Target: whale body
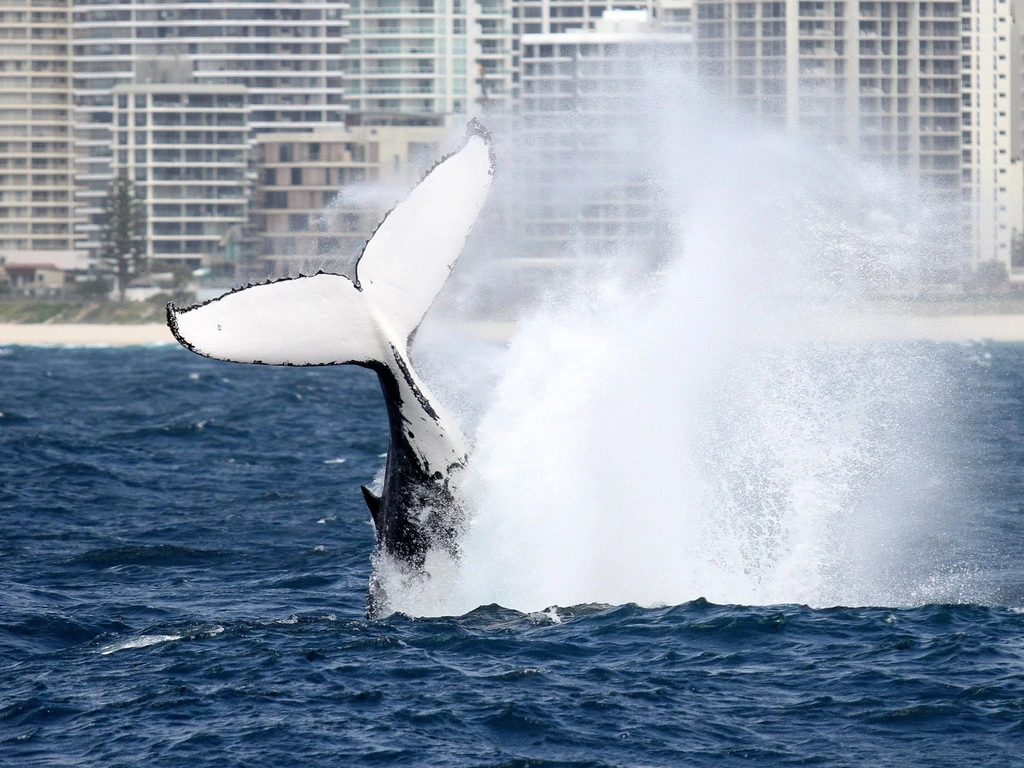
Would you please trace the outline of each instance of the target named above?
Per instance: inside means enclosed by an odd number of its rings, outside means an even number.
[[[357,365],[376,371],[385,398],[390,434],[383,487],[379,497],[365,486],[361,488],[376,530],[375,571],[368,590],[367,615],[372,618],[390,612],[380,568],[383,564],[409,578],[425,578],[424,561],[432,551],[456,560],[466,515],[459,488],[468,453],[467,442],[454,420],[432,396],[410,363],[410,345],[419,325],[450,274],[486,198],[494,172],[493,145],[481,124],[471,121],[463,147],[439,162],[407,197],[386,215],[358,257],[353,277],[328,273],[278,279],[237,289],[210,301],[190,308],[167,307],[168,325],[178,342],[201,356],[225,361],[286,366]]]

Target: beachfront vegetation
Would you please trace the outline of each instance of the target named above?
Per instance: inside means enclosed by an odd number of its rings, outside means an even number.
[[[111,276],[115,279],[121,302],[125,302],[125,292],[131,279],[143,271],[146,255],[146,216],[144,207],[136,201],[133,182],[124,175],[120,175],[110,183],[104,205],[103,222],[101,230],[99,260],[102,272]]]
[[[165,293],[146,301],[135,302],[87,301],[44,301],[28,298],[11,298],[0,295],[0,323],[75,323],[128,324],[154,322],[164,322],[166,315],[166,303],[171,297]]]

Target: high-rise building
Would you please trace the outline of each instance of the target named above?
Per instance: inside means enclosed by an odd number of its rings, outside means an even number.
[[[874,163],[921,172],[937,189],[959,195],[960,172],[959,57],[960,30],[956,2],[850,2],[843,0],[748,2],[697,0],[695,21],[699,73],[750,111],[775,124],[840,145]]]
[[[1021,170],[1019,140],[1015,151],[1013,115],[1022,93],[1013,87],[1013,48],[1020,43],[1009,0],[898,2],[890,0],[786,0],[782,2],[739,2],[735,0],[696,0],[697,70],[725,93],[773,123],[840,145],[871,163],[905,170],[922,178],[927,192],[953,209],[962,201],[962,230],[950,222],[949,251],[967,257],[972,265],[995,260],[1009,266],[1013,230],[1024,229],[1024,175]],[[1024,263],[1012,277],[1024,281]]]
[[[0,260],[55,263],[65,268],[76,267],[72,241],[73,205],[69,25],[69,0],[0,0]]]
[[[1024,163],[1024,0],[1012,0],[1011,8],[1013,23],[1011,32],[1009,57],[1010,61],[1010,154],[1013,161],[1018,164]],[[1016,282],[1024,278],[1024,222],[1011,237],[1010,269],[1011,279]],[[1024,181],[1019,187],[1024,195]]]
[[[78,239],[83,247],[95,248],[100,206],[111,175],[113,96],[115,86],[134,82],[161,81],[171,59],[190,74],[197,84],[246,86],[252,129],[257,132],[286,129],[292,131],[343,123],[346,110],[339,59],[346,41],[343,14],[348,5],[340,0],[252,0],[244,2],[133,0],[76,0],[74,7],[74,71],[77,198],[81,213],[90,219],[80,227]],[[180,80],[180,73],[169,79]]]
[[[277,133],[260,135],[257,146],[258,183],[253,220],[254,250],[263,266],[257,272],[282,275],[328,267],[335,269],[348,267],[396,197],[416,183],[439,158],[445,129],[431,126],[358,126],[320,129],[304,133]]]
[[[442,125],[447,114],[477,114],[510,109],[512,92],[511,0],[451,0],[450,6],[445,0],[353,0],[347,13],[349,42],[341,57],[346,83],[346,97],[359,123],[382,125]]]
[[[1015,22],[1013,5],[1005,0],[962,0],[960,7],[962,36],[960,73],[961,109],[962,184],[968,233],[971,239],[973,263],[997,260],[1009,268],[1011,282],[1024,282],[1024,263],[1013,264],[1012,254],[1014,234],[1024,234],[1024,166],[1022,162],[1021,133],[1024,129],[1020,110],[1024,98],[1019,77],[1020,29]]]
[[[606,10],[592,28],[576,28],[566,32],[528,33],[521,37],[522,75],[519,120],[523,137],[520,163],[530,171],[520,174],[520,183],[529,187],[518,194],[517,216],[525,253],[535,257],[557,258],[576,251],[588,256],[647,255],[653,261],[664,255],[668,234],[667,214],[657,204],[645,147],[634,141],[622,142],[642,117],[644,65],[685,74],[693,71],[692,41],[688,33],[662,33],[653,29],[646,10]]]
[[[518,20],[515,30],[516,35],[529,34],[558,33],[576,31],[595,30],[606,11],[629,10],[645,11],[648,19],[659,24],[659,28],[665,30],[662,21],[669,21],[669,27],[689,20],[689,13],[676,13],[677,10],[689,11],[692,0],[515,0]],[[665,13],[663,9],[671,9],[672,13]]]
[[[134,182],[136,197],[145,208],[147,216],[147,256],[151,270],[160,271],[161,263],[186,264],[192,269],[202,266],[227,266],[221,257],[222,243],[232,227],[239,229],[247,222],[249,201],[249,136],[247,90],[244,86],[185,83],[157,84],[118,84],[113,91],[113,174],[125,176]]]
[[[657,25],[658,31],[691,33],[690,20],[693,0],[514,0],[512,30],[513,34],[512,47],[514,52],[512,64],[515,69],[514,86],[516,98],[520,96],[518,85],[522,64],[520,58],[523,35],[574,32],[596,29],[606,11],[644,11],[651,22]]]

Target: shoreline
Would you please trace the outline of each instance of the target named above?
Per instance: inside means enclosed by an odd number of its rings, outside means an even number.
[[[975,341],[1024,342],[1024,314],[1012,314],[880,315],[825,319],[808,336],[829,341],[925,341],[954,343]],[[69,323],[0,323],[0,346],[79,347],[115,347],[173,345],[177,343],[165,323],[118,324]],[[458,334],[493,343],[507,343],[515,333],[515,323],[495,321],[453,322],[449,327]]]
[[[0,323],[0,346],[85,347],[114,347],[168,345],[177,343],[166,323],[115,324],[66,323]]]

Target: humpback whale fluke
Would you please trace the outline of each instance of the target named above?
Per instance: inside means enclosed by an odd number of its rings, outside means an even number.
[[[181,344],[199,355],[232,362],[298,366],[356,364],[377,372],[387,406],[390,436],[383,489],[379,498],[365,486],[362,491],[376,528],[376,560],[386,559],[412,577],[422,573],[427,553],[435,549],[455,559],[465,518],[458,481],[467,459],[466,441],[455,422],[433,398],[410,364],[409,347],[417,328],[451,272],[485,200],[494,171],[492,142],[484,127],[472,120],[463,147],[440,161],[408,195],[389,212],[363,248],[352,277],[324,272],[247,286],[200,305],[183,309],[168,304],[168,326]],[[389,611],[381,580],[376,576],[371,580],[367,616],[383,615]]]

